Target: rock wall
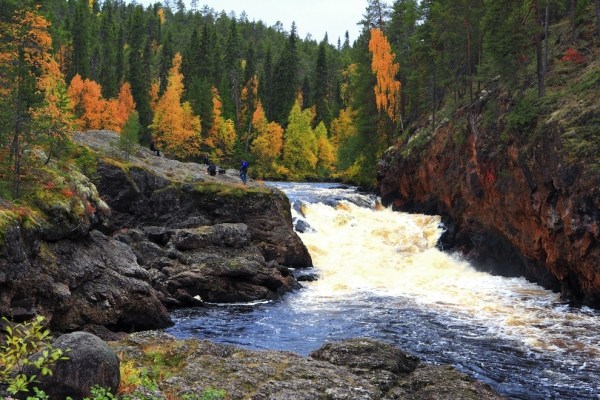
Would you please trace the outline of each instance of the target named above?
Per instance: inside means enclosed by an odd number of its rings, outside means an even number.
[[[164,328],[172,324],[166,307],[199,306],[205,301],[223,302],[273,299],[300,286],[292,275],[293,268],[311,268],[312,262],[309,253],[293,229],[289,201],[282,192],[252,183],[249,187],[238,185],[235,172],[212,179],[200,165],[159,158],[142,148],[127,160],[109,145],[117,139],[114,133],[104,131],[80,134],[75,139],[97,151],[96,186],[75,172],[71,174],[74,182],[63,183],[71,188],[61,199],[40,195],[38,217],[20,216],[7,209],[0,212],[0,315],[22,320],[40,314],[45,315],[54,331],[71,331],[84,328],[93,331],[102,331],[101,326],[117,332]]]
[[[170,306],[198,305],[202,301],[218,302],[249,301],[261,299],[272,299],[299,286],[288,268],[311,268],[312,262],[307,250],[293,229],[289,201],[281,191],[259,187],[243,189],[220,182],[206,182],[201,176],[192,182],[174,182],[138,166],[123,168],[119,165],[100,161],[98,169],[99,174],[98,189],[112,210],[108,231],[115,232],[114,237],[130,245],[137,256],[137,262],[150,272],[154,288],[160,291],[162,301]]]
[[[463,109],[451,120],[444,121],[432,135],[430,127],[416,132],[411,139],[428,143],[420,148],[406,143],[388,150],[380,164],[378,172],[378,188],[385,205],[393,204],[396,209],[442,215],[448,231],[439,243],[444,247],[455,247],[481,268],[497,274],[512,276],[524,276],[554,290],[560,290],[566,299],[600,308],[600,176],[595,165],[582,160],[570,159],[563,147],[560,124],[552,120],[538,121],[538,127],[522,134],[500,135],[507,130],[501,119],[485,124],[482,109],[490,99],[506,107],[511,106],[498,91],[483,94],[471,107]]]

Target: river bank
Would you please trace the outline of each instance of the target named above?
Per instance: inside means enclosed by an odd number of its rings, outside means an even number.
[[[304,357],[289,352],[273,351],[254,351],[230,345],[219,344],[206,340],[187,339],[179,340],[160,332],[144,332],[130,335],[123,341],[111,343],[111,347],[120,355],[121,362],[139,369],[144,368],[156,379],[157,386],[131,388],[133,396],[158,399],[177,398],[200,398],[200,394],[209,392],[221,396],[216,398],[235,400],[249,399],[256,400],[311,400],[320,399],[337,400],[418,399],[503,399],[486,385],[471,379],[449,366],[437,366],[420,363],[417,358],[384,342],[363,338],[330,343]]]

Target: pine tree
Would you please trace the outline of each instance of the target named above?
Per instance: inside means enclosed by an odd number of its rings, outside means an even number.
[[[117,96],[120,78],[117,74],[118,58],[118,46],[119,44],[117,27],[114,20],[112,0],[108,0],[104,3],[101,17],[100,36],[103,40],[100,41],[101,51],[100,63],[98,76],[99,82],[103,89],[103,97],[108,98]]]
[[[330,126],[332,115],[330,102],[331,94],[331,85],[329,79],[329,73],[327,57],[327,48],[328,44],[326,38],[319,44],[319,48],[315,71],[314,101],[316,106],[316,116],[315,123],[324,122],[326,126]]]
[[[66,107],[66,98],[64,94],[64,82],[58,66],[50,54],[52,43],[49,31],[49,22],[32,7],[23,7],[19,9],[8,4],[2,11],[4,20],[0,24],[0,103],[0,115],[2,119],[0,126],[0,176],[6,181],[11,183],[11,193],[13,198],[19,198],[21,194],[21,182],[34,159],[30,150],[33,145],[46,141],[47,144],[57,143],[56,139],[64,134],[63,127],[67,128]],[[50,155],[53,149],[49,148]]]
[[[134,98],[142,127],[141,138],[142,142],[146,143],[150,143],[150,134],[147,128],[152,122],[152,113],[149,103],[149,93],[150,85],[149,72],[150,64],[148,60],[151,55],[148,51],[151,48],[145,39],[145,25],[143,9],[139,4],[134,10],[129,40],[129,69],[127,79],[130,82],[132,94]]]
[[[260,87],[260,96],[267,118],[273,121],[275,109],[274,102],[274,88],[273,75],[272,66],[273,68],[272,59],[272,55],[271,48],[272,47],[268,46],[266,52],[264,64],[264,72],[260,80],[262,83]]]
[[[298,55],[296,27],[294,22],[284,50],[275,68],[273,80],[274,84],[273,101],[272,105],[273,109],[273,119],[281,125],[285,125],[288,113],[295,101],[298,89],[299,59]]]
[[[232,115],[236,129],[240,130],[240,117],[242,107],[241,94],[243,82],[242,57],[239,32],[236,19],[231,19],[229,34],[227,39],[224,63],[226,74],[226,86],[222,88],[228,90],[222,93],[229,93],[229,99],[224,103],[225,115]]]
[[[138,113],[134,110],[129,116],[119,136],[119,140],[118,144],[120,149],[126,153],[126,159],[129,159],[130,154],[132,153],[135,147],[139,140],[139,133],[141,129],[141,126],[139,122],[139,117]]]
[[[159,76],[160,88],[159,93],[162,94],[166,89],[168,78],[169,71],[172,66],[171,63],[175,53],[174,49],[173,36],[171,32],[168,32],[165,41],[162,46],[159,68]]]
[[[84,79],[90,77],[90,65],[91,43],[90,31],[92,20],[90,6],[88,0],[78,0],[74,19],[72,27],[73,49],[72,60],[73,58],[72,70],[70,76],[78,74]]]

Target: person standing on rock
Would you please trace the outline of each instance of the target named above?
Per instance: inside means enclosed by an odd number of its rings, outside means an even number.
[[[160,150],[157,148],[154,140],[151,140],[150,145],[150,150],[155,153],[156,156],[160,157]]]
[[[248,163],[246,160],[243,160],[241,164],[240,173],[240,178],[245,185],[247,181],[247,173],[249,164]]]
[[[217,166],[212,162],[210,162],[208,167],[207,169],[208,173],[212,176],[215,176],[217,171]]]

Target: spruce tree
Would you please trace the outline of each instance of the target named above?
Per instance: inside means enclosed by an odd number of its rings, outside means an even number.
[[[327,55],[327,50],[328,44],[326,38],[319,44],[318,54],[315,71],[314,86],[314,101],[316,108],[316,112],[315,125],[323,121],[327,127],[329,127],[332,119],[332,115],[330,101],[330,97],[331,85],[329,79],[329,75]]]
[[[273,80],[274,82],[273,102],[272,107],[273,119],[281,125],[285,127],[288,114],[296,98],[298,88],[299,60],[297,44],[298,40],[295,23],[294,22],[285,47],[275,68]]]

